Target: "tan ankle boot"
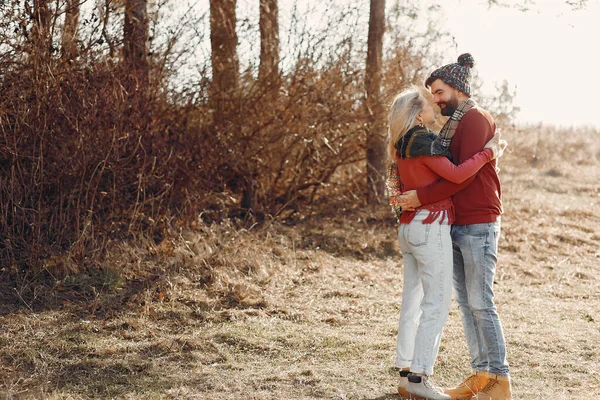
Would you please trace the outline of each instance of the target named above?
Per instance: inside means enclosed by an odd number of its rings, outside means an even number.
[[[450,395],[453,400],[463,400],[470,399],[483,389],[486,385],[488,381],[488,373],[484,371],[474,371],[473,374],[468,377],[460,383],[457,387],[445,390],[446,394]]]
[[[510,378],[507,376],[498,375],[494,374],[489,374],[489,379],[487,383],[483,389],[479,392],[475,398],[478,400],[512,400]]]

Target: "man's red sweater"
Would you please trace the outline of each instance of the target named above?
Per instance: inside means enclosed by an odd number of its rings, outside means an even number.
[[[492,160],[481,168],[477,174],[460,184],[456,184],[441,179],[416,191],[421,204],[430,204],[451,196],[455,207],[455,225],[466,225],[493,222],[502,214],[501,193],[501,186],[495,169],[497,160]],[[482,150],[483,146],[494,136],[496,125],[492,117],[487,111],[477,107],[470,110],[463,116],[456,129],[455,134],[451,142],[450,149],[454,163],[460,164]]]

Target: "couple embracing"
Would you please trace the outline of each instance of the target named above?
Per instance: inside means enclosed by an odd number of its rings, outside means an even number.
[[[390,160],[388,187],[391,205],[400,221],[398,236],[404,262],[404,276],[402,302],[397,342],[396,366],[401,370],[398,391],[402,397],[410,399],[466,399],[511,400],[511,389],[504,336],[494,302],[493,283],[496,268],[500,230],[501,190],[495,162],[506,146],[490,114],[471,99],[471,69],[475,62],[471,54],[462,54],[456,63],[446,65],[434,71],[425,82],[443,115],[450,117],[438,136],[426,127],[435,123],[434,111],[420,91],[412,88],[398,95],[392,104],[389,116]],[[460,311],[471,360],[472,374],[454,388],[444,390],[434,385],[430,378],[437,355],[443,328],[450,310],[452,286]]]

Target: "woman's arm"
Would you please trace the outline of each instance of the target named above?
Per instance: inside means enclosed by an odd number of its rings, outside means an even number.
[[[458,127],[455,135],[452,141],[457,147],[457,151],[453,153],[453,159],[459,162],[466,160],[481,150],[487,141],[493,138],[495,127],[484,115],[479,112],[472,109],[464,115]],[[445,198],[451,196],[464,189],[475,179],[475,175],[460,184],[455,184],[446,180],[441,179],[427,186],[417,189],[417,195],[421,204],[430,204]]]
[[[477,173],[483,166],[493,158],[493,151],[490,149],[485,149],[477,153],[464,162],[457,166],[453,164],[450,160],[445,157],[439,156],[431,156],[424,159],[426,165],[433,171],[448,181],[458,184],[461,183]]]

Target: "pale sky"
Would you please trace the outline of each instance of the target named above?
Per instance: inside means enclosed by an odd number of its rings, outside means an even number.
[[[456,57],[463,52],[470,52],[475,58],[480,78],[487,82],[507,80],[512,87],[516,87],[516,102],[521,108],[519,120],[525,122],[538,122],[567,126],[589,124],[600,128],[600,116],[598,98],[600,60],[598,42],[600,38],[600,5],[598,1],[590,1],[587,8],[577,11],[566,5],[564,1],[537,1],[536,10],[524,12],[512,8],[488,7],[487,1],[469,0],[444,0],[443,5],[447,18],[444,25],[455,37],[457,48],[449,52],[447,62],[455,62]]]
[[[600,0],[589,0],[585,9],[575,10],[566,4],[566,0],[536,0],[533,9],[525,12],[512,8],[494,6],[490,8],[488,0],[419,0],[423,7],[433,4],[441,5],[445,17],[439,28],[452,33],[456,45],[445,50],[444,64],[454,62],[461,53],[469,52],[474,56],[479,77],[487,86],[488,92],[497,83],[507,80],[511,88],[516,88],[516,103],[521,109],[517,122],[550,124],[566,126],[592,125],[600,129],[600,112],[596,94],[600,91],[599,75],[600,61],[598,41],[600,37]],[[238,25],[240,16],[248,26],[255,26],[258,32],[258,0],[238,0]],[[289,13],[295,3],[299,9],[319,7],[319,3],[312,0],[279,0],[280,10],[280,23],[289,22]],[[250,59],[258,57],[258,47],[252,44],[240,42],[239,51],[250,48]],[[320,14],[311,16],[314,26],[322,25],[324,21],[319,21]],[[208,9],[208,0],[194,0],[201,8]],[[332,0],[341,7],[355,0]],[[362,0],[361,5],[368,15],[368,1]],[[391,6],[396,0],[386,0],[387,6]],[[522,4],[522,0],[502,0]],[[369,24],[367,14],[364,21],[360,25]]]

